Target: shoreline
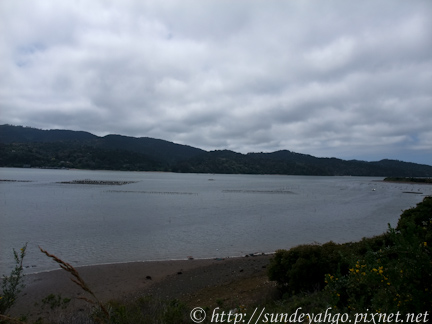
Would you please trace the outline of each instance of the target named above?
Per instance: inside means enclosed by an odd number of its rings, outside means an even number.
[[[268,256],[272,256],[277,252],[273,251],[271,252],[258,252],[239,255],[235,255],[222,257],[212,256],[214,257],[197,257],[184,258],[162,259],[136,260],[132,261],[101,262],[101,263],[78,265],[71,264],[73,262],[67,262],[70,264],[78,271],[83,268],[90,267],[109,266],[114,265],[136,263],[144,263],[165,262],[188,261],[196,261],[213,260],[217,261],[229,259],[235,259],[247,257]],[[30,266],[24,266],[24,272],[25,276],[35,275],[61,270],[59,266],[51,269],[46,269],[38,271],[32,272],[25,272],[33,268]],[[3,272],[5,273],[10,272],[10,268]],[[36,266],[32,269],[37,268]]]
[[[405,184],[428,185],[432,185],[432,183],[430,182],[425,182],[407,181],[397,181],[381,180],[377,180],[377,182],[387,183],[392,184],[390,183]]]
[[[111,300],[123,300],[140,296],[152,296],[158,298],[178,298],[215,285],[222,284],[258,273],[263,274],[272,254],[228,258],[132,262],[77,267],[76,269],[86,283],[101,302],[105,303]],[[43,306],[42,300],[51,294],[71,299],[66,309],[60,311],[64,314],[84,312],[90,309],[90,305],[78,297],[91,297],[69,279],[73,276],[61,269],[38,273],[29,274],[24,277],[25,287],[19,295],[16,303],[9,312],[14,316],[27,315],[30,319],[47,318],[53,312],[48,305]]]

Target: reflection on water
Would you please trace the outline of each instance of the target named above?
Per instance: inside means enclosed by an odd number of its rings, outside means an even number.
[[[0,176],[0,273],[9,273],[13,263],[12,248],[18,249],[28,242],[27,272],[37,272],[58,267],[38,251],[40,246],[75,266],[128,261],[196,258],[237,256],[258,252],[269,252],[303,243],[334,241],[341,242],[356,240],[385,232],[388,223],[395,225],[403,209],[411,207],[432,193],[432,186],[417,184],[383,183],[380,178],[252,175],[177,174],[169,173],[68,170],[49,170],[1,168]]]

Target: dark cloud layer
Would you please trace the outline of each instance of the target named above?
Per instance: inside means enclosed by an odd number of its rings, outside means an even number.
[[[173,1],[41,1],[5,0],[0,3],[0,28],[3,32],[0,41],[0,95],[1,123],[31,126],[45,129],[56,128],[84,130],[100,135],[115,133],[133,136],[149,136],[187,144],[205,149],[230,149],[241,152],[273,151],[283,149],[315,155],[372,160],[388,158],[432,164],[432,2],[426,0],[402,1],[250,1]]]

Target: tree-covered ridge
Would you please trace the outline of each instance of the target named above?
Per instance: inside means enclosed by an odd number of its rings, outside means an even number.
[[[0,125],[0,166],[7,167],[20,167],[24,166],[39,167],[55,167],[120,170],[149,171],[169,171],[172,165],[182,160],[187,159],[205,152],[200,149],[163,140],[144,137],[140,138],[129,137],[120,135],[109,135],[101,137],[85,132],[81,132],[65,130],[41,130],[28,127],[5,125]]]
[[[384,160],[376,162],[369,162],[354,160],[348,161],[335,158],[319,158],[308,155],[291,152],[286,150],[269,153],[254,153],[242,154],[225,150],[223,151],[214,151],[206,153],[180,163],[175,166],[175,172],[198,173],[252,174],[276,174],[299,175],[340,176],[388,176],[417,177],[430,177],[432,174],[432,167],[430,166],[404,162],[400,161]]]
[[[332,176],[427,177],[432,177],[432,166],[392,160],[383,160],[375,162],[352,160],[348,161],[335,158],[319,158],[309,155],[283,150],[270,153],[254,153],[242,154],[227,150],[208,151],[159,139],[144,137],[138,138],[119,135],[109,135],[101,137],[85,132],[62,130],[42,130],[20,126],[0,125],[0,167],[36,167],[98,169],[148,171],[167,171],[189,173],[257,174],[313,175]]]
[[[165,171],[167,168],[163,163],[143,154],[129,151],[114,149],[103,149],[81,144],[76,142],[66,143],[55,142],[57,143],[30,143],[0,144],[0,166],[5,167],[27,167],[50,168],[102,169],[107,170],[146,171]]]

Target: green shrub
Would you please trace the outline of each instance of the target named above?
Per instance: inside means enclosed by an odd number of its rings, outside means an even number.
[[[367,310],[374,312],[399,312],[403,314],[429,311],[432,307],[432,197],[427,197],[415,207],[405,211],[401,216],[396,229],[391,228],[384,234],[371,238],[365,238],[356,243],[336,244],[331,242],[321,245],[301,245],[288,250],[278,250],[270,264],[268,272],[270,280],[275,280],[292,301],[296,294],[303,297],[297,300],[303,303],[311,303],[304,292],[315,290],[314,300],[318,296],[325,299],[333,309],[350,313],[363,312]]]
[[[405,211],[401,217],[396,230],[390,227],[386,235],[386,245],[379,249],[370,248],[363,254],[354,255],[351,259],[349,272],[345,275],[339,277],[335,280],[336,275],[326,274],[327,289],[332,303],[342,310],[356,312],[368,309],[372,311],[389,313],[398,311],[402,314],[432,310],[432,263],[430,243],[426,240],[429,236],[428,227],[431,222],[432,212],[432,199],[428,197],[415,208]]]
[[[423,198],[425,199],[415,207],[407,210],[403,212],[399,220],[396,229],[403,234],[411,225],[411,230],[415,229],[415,234],[428,245],[431,246],[432,244],[432,196]]]
[[[293,293],[298,293],[304,291],[308,291],[321,290],[325,285],[324,279],[326,273],[338,271],[347,272],[347,268],[348,264],[343,262],[342,253],[346,246],[330,242],[322,245],[302,245],[286,250],[278,250],[270,263],[268,272],[269,280],[276,281],[284,292]]]

